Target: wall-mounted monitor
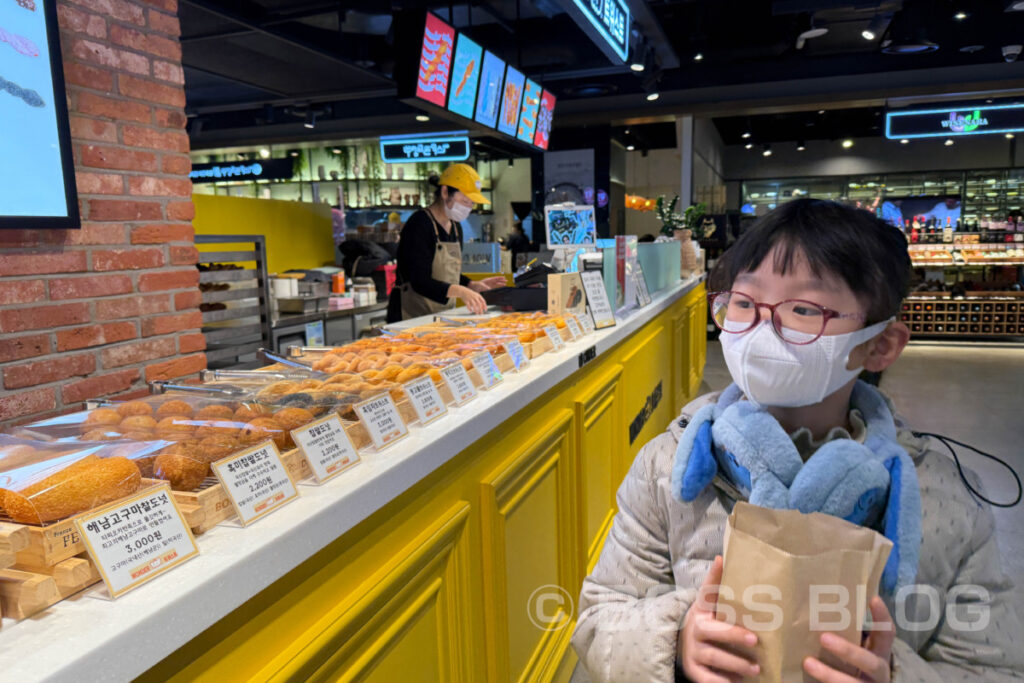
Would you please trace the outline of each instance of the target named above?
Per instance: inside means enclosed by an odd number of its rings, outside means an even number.
[[[533,143],[537,147],[543,150],[547,150],[549,146],[551,129],[553,120],[553,114],[556,102],[555,96],[548,91],[544,89],[541,99],[537,120],[537,125]]]
[[[507,69],[504,85],[502,91],[502,101],[497,128],[499,132],[515,137],[517,132],[523,88],[525,81],[525,75],[509,65]]]
[[[482,64],[483,52],[482,47],[470,39],[466,35],[459,33],[452,70],[452,76],[448,99],[448,107],[449,111],[469,119],[474,117],[477,92]]]
[[[520,140],[529,144],[533,144],[542,92],[541,86],[528,79],[525,83],[517,136]]]
[[[80,229],[80,222],[56,12],[54,2],[39,0],[35,3],[10,1],[0,4],[0,229]]]
[[[445,107],[451,74],[452,57],[454,52],[456,31],[450,26],[431,13],[427,13],[420,57],[416,91],[416,97],[441,107]]]
[[[480,79],[475,118],[477,122],[492,128],[496,127],[501,100],[502,90],[506,68],[505,62],[489,51],[485,51]]]

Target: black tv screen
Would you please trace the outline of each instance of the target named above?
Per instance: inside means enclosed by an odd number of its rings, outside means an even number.
[[[55,3],[51,0],[25,0],[0,3],[0,229],[79,228],[80,223],[71,144]]]

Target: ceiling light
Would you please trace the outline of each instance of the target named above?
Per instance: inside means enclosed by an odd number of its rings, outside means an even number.
[[[1015,137],[1013,133],[1006,133],[1005,136],[1008,139],[1012,139]]]
[[[635,72],[643,72],[645,68],[644,64],[638,61],[634,61],[634,62],[630,64],[630,69]]]
[[[905,145],[909,143],[910,141],[909,139],[905,138],[904,138],[900,140],[900,144]]]
[[[865,30],[861,34],[864,39],[869,41],[873,41],[878,37],[883,34],[890,20],[890,16],[883,14],[875,14],[872,18]]]
[[[752,149],[754,145],[753,144],[748,142],[745,146],[745,149]]]
[[[944,143],[945,146],[952,146],[954,145],[954,141],[951,139],[947,139]]]
[[[804,142],[803,141],[799,141],[796,147],[797,151],[804,151],[806,150],[806,146]]]
[[[848,149],[850,148],[854,145],[854,141],[851,139],[846,139],[841,142],[843,149]]]
[[[647,101],[653,102],[659,99],[660,95],[657,91],[649,93],[646,96]]]
[[[259,153],[260,157],[264,159],[269,158],[271,153],[269,149],[264,147],[259,150]]]
[[[939,50],[939,45],[930,39],[927,34],[927,23],[926,8],[915,6],[912,10],[905,9],[895,15],[888,34],[888,40],[883,42],[882,53],[895,55],[920,54]]]
[[[762,153],[764,157],[768,157],[772,155],[772,152],[771,147],[768,143],[763,146],[763,150]]]
[[[826,113],[824,109],[820,110],[819,109],[817,113],[820,115],[824,115]]]
[[[953,16],[954,19],[958,21],[962,21],[966,20],[969,16],[969,14],[963,11],[957,11]]]
[[[635,146],[631,144],[626,147],[627,151],[633,151],[635,150]]]
[[[803,30],[797,36],[795,47],[799,50],[803,49],[807,40],[823,36],[828,33],[828,29],[823,27],[815,27],[814,22],[813,13],[804,20]]]
[[[430,120],[429,116],[422,114],[418,115],[416,115],[415,120],[419,122],[427,122]]]
[[[288,153],[290,157],[298,157],[300,152],[297,150],[292,150],[288,152]]]
[[[1014,0],[1009,2],[1007,6],[1005,11],[1009,12],[1012,11],[1024,11],[1024,0]]]
[[[699,52],[694,55],[693,59],[697,62],[702,61],[704,57],[702,53]]]
[[[341,149],[337,147],[331,149],[332,154],[341,154]]]
[[[307,110],[304,123],[304,127],[311,129],[315,128],[316,123],[317,113],[310,109],[311,110]]]
[[[748,139],[750,138],[752,134],[748,131],[743,133],[742,133],[741,137],[744,139]]]

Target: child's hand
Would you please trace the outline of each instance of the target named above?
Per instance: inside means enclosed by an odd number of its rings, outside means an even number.
[[[697,601],[689,608],[678,642],[678,656],[685,674],[693,683],[722,683],[735,680],[744,676],[757,676],[760,670],[751,653],[740,656],[735,653],[757,644],[757,636],[746,629],[717,620],[715,616],[719,585],[722,577],[723,563],[721,556],[717,556],[698,593]]]
[[[863,647],[859,647],[834,634],[827,633],[821,635],[821,643],[824,648],[835,655],[842,661],[861,673],[858,677],[850,676],[825,665],[818,659],[809,657],[804,660],[804,671],[816,680],[826,683],[852,683],[856,681],[871,681],[875,683],[889,683],[891,679],[891,648],[895,636],[893,623],[888,610],[881,598],[876,596],[870,603],[873,627]]]

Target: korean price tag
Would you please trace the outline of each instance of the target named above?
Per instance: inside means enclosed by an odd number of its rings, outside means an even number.
[[[594,321],[595,328],[600,329],[617,324],[605,289],[601,273],[596,271],[583,271],[581,275],[588,302]]]
[[[148,488],[137,494],[77,518],[75,524],[112,597],[117,597],[196,556],[199,552],[191,532],[175,502],[168,484]]]
[[[595,331],[594,325],[589,314],[590,313],[585,313],[579,317],[580,324],[584,334],[590,335]]]
[[[504,380],[503,377],[494,360],[492,355],[486,351],[472,355],[471,360],[475,368],[479,374],[483,383],[483,389],[489,389]]]
[[[447,408],[432,379],[428,375],[404,384],[405,392],[413,406],[421,424],[425,425],[447,414]]]
[[[519,340],[514,340],[503,345],[506,351],[509,355],[517,372],[530,363],[526,357],[524,348]]]
[[[359,463],[360,457],[348,436],[338,415],[333,412],[327,416],[290,432],[293,440],[303,452],[317,482],[322,483]]]
[[[477,396],[477,392],[465,369],[461,363],[454,363],[441,370],[441,374],[447,383],[453,395],[455,404],[462,405],[471,400]]]
[[[298,497],[298,493],[295,484],[283,463],[275,443],[269,441],[212,464],[212,469],[225,488],[242,525],[246,526]]]
[[[574,341],[580,338],[583,334],[581,329],[577,321],[574,316],[568,316],[566,319],[567,326],[572,336]]]
[[[376,448],[380,450],[407,435],[408,431],[390,394],[386,393],[355,405],[355,411],[358,417],[367,429]]]
[[[554,324],[548,324],[543,328],[548,338],[552,343],[554,351],[559,351],[564,348],[565,344],[557,328]]]

